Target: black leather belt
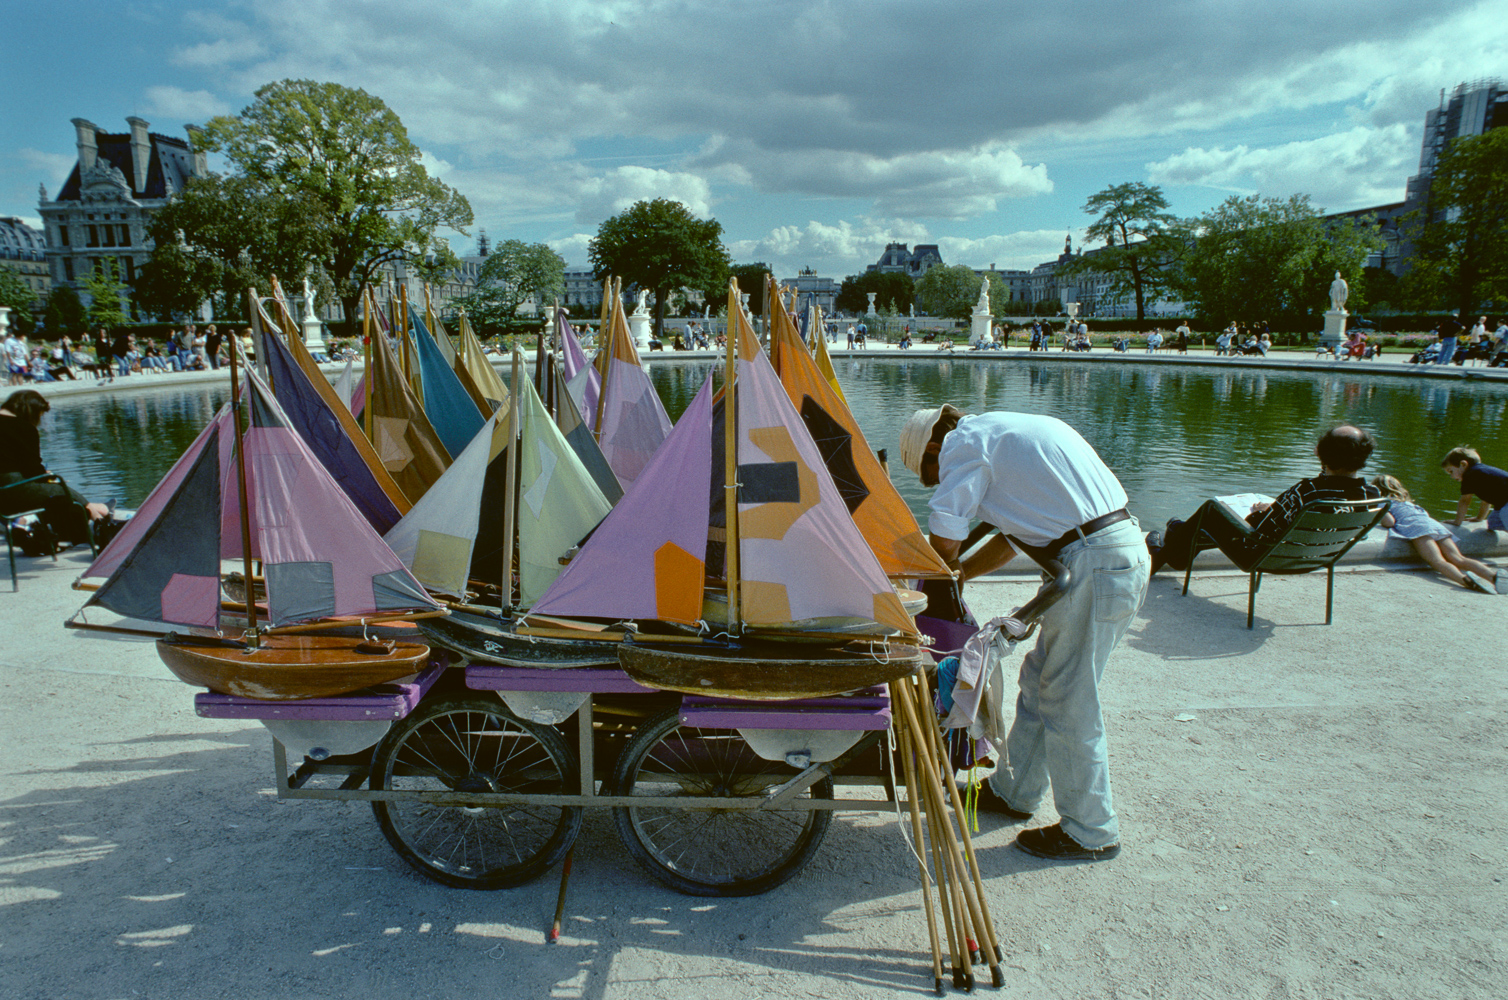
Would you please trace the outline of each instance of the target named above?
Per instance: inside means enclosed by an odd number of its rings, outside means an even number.
[[[1120,522],[1130,519],[1131,514],[1124,508],[1095,518],[1066,533],[1059,538],[1038,550],[1047,558],[1055,560],[1065,546]]]

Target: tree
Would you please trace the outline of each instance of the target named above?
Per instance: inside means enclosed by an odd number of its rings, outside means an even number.
[[[506,240],[495,245],[490,251],[479,273],[476,290],[460,301],[473,325],[486,336],[509,331],[522,304],[531,299],[543,307],[564,292],[565,260],[546,244]]]
[[[1445,301],[1465,323],[1490,303],[1508,300],[1508,129],[1498,128],[1476,136],[1461,137],[1451,142],[1439,157],[1429,193],[1428,217],[1415,225],[1415,251],[1408,283],[1419,293]]]
[[[749,310],[754,317],[762,316],[764,311],[766,276],[772,273],[769,265],[763,262],[734,265],[729,270],[730,276],[736,279],[741,293],[748,293]],[[726,280],[723,287],[726,291]]]
[[[984,279],[967,265],[933,266],[915,283],[916,301],[929,315],[968,320],[976,307],[983,279],[990,282],[990,301],[992,315],[1003,315],[1008,312],[1009,288],[997,274],[986,272]]]
[[[447,249],[435,234],[441,226],[463,233],[474,217],[465,197],[428,174],[399,117],[380,99],[358,89],[306,80],[285,80],[263,86],[239,116],[213,118],[202,132],[204,150],[222,152],[236,171],[272,195],[302,200],[318,240],[307,252],[307,262],[320,267],[333,282],[353,332],[361,286],[371,282],[383,266],[396,261],[412,262]]]
[[[75,289],[68,285],[56,285],[51,290],[44,313],[45,324],[50,337],[58,337],[83,331],[85,320],[85,310],[81,300]]]
[[[204,300],[214,300],[217,315],[244,316],[246,288],[257,287],[267,293],[273,275],[290,289],[299,288],[323,242],[319,206],[305,193],[273,193],[261,182],[245,177],[212,175],[194,179],[154,216],[147,232],[155,248],[134,282],[136,302],[160,318],[171,319],[197,312]]]
[[[905,272],[883,272],[875,270],[844,278],[835,302],[835,308],[840,311],[863,314],[869,310],[867,293],[876,292],[875,308],[879,309],[888,306],[900,313],[907,313],[915,302],[916,284]]]
[[[1327,222],[1304,194],[1284,198],[1252,196],[1232,196],[1215,208],[1181,226],[1181,286],[1185,296],[1208,323],[1266,320],[1304,332],[1328,306],[1327,289],[1337,270],[1352,287],[1350,304],[1353,310],[1365,305],[1361,273],[1367,256],[1383,246],[1375,223]]]
[[[729,257],[721,241],[722,227],[716,220],[698,220],[683,204],[665,199],[637,202],[625,211],[602,222],[596,237],[589,244],[589,257],[599,280],[611,274],[627,285],[635,284],[652,291],[655,297],[655,338],[662,336],[665,311],[671,289],[683,286],[706,288],[718,273],[728,273]],[[721,293],[725,302],[726,285]]]
[[[112,328],[124,325],[127,321],[127,316],[122,306],[122,296],[126,289],[120,278],[118,267],[113,259],[104,258],[102,263],[84,277],[82,283],[91,300],[86,313],[87,324],[90,329],[101,327]]]
[[[0,306],[10,307],[12,311],[9,320],[12,328],[22,335],[30,334],[34,319],[32,311],[35,296],[28,284],[12,269],[0,265]]]
[[[1057,268],[1057,275],[1067,277],[1099,272],[1110,278],[1108,297],[1119,299],[1135,299],[1137,320],[1144,319],[1147,300],[1159,298],[1170,287],[1172,276],[1170,268],[1177,255],[1177,245],[1172,233],[1177,221],[1167,210],[1169,206],[1160,188],[1139,182],[1132,182],[1112,186],[1090,197],[1083,207],[1085,213],[1099,217],[1085,230],[1089,241],[1104,241],[1104,248],[1076,257]]]

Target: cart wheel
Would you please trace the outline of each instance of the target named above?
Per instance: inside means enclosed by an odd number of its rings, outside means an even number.
[[[578,763],[557,729],[517,719],[497,699],[479,696],[427,701],[391,729],[373,754],[372,790],[481,793],[574,794],[579,791]],[[519,885],[536,878],[565,855],[582,827],[582,808],[521,804],[490,806],[446,806],[418,800],[373,801],[373,810],[385,836],[402,858],[428,878],[454,887],[494,890]]]
[[[614,821],[625,847],[655,878],[682,893],[700,896],[744,896],[762,893],[787,881],[802,869],[819,847],[832,818],[829,810],[727,810],[648,806],[614,807]],[[675,709],[645,722],[625,748],[614,771],[615,795],[672,797],[761,797],[797,772],[792,766],[759,758],[737,731],[683,726]],[[803,798],[833,798],[832,780],[826,777],[803,792]]]

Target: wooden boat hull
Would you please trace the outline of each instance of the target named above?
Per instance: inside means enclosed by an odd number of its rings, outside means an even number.
[[[470,662],[522,667],[553,669],[617,666],[619,642],[551,638],[516,635],[510,625],[495,618],[454,610],[449,616],[421,620],[415,623],[427,639],[437,645],[454,651]]]
[[[358,651],[359,638],[312,635],[265,636],[260,647],[249,652],[239,645],[187,637],[160,640],[155,644],[161,660],[181,680],[219,693],[263,700],[292,700],[340,695],[417,673],[429,656],[430,648],[420,643],[397,642],[389,652],[371,653]]]
[[[787,700],[830,696],[887,683],[921,669],[926,659],[920,648],[892,643],[889,654],[878,658],[841,649],[814,650],[809,647],[772,642],[751,642],[736,649],[724,650],[708,647],[667,649],[626,642],[619,651],[619,662],[627,674],[638,683],[659,689],[747,700]]]

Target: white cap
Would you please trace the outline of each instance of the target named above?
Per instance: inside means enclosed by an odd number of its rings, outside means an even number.
[[[943,407],[916,410],[903,427],[899,440],[900,459],[905,466],[917,475],[921,476],[921,462],[927,445],[930,441],[935,424],[943,412]]]

